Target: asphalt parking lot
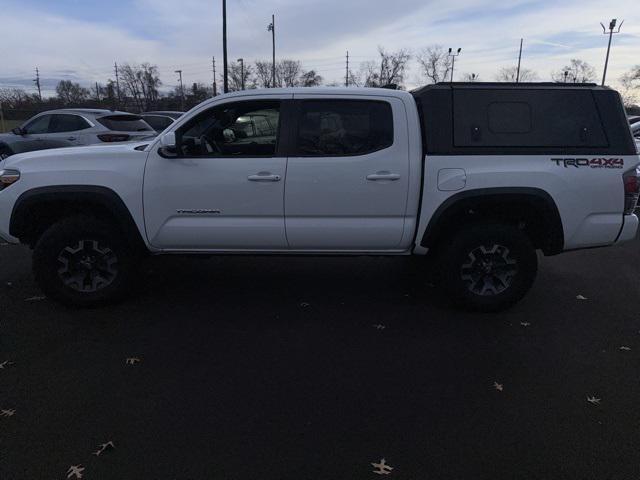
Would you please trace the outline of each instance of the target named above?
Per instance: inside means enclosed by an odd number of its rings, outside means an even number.
[[[77,478],[70,466],[86,479],[378,479],[377,471],[398,479],[640,479],[640,325],[639,300],[640,241],[620,247],[576,252],[541,260],[539,277],[531,294],[510,312],[496,315],[461,313],[446,303],[414,264],[406,259],[372,258],[156,258],[146,266],[141,295],[124,304],[99,310],[71,310],[44,300],[31,278],[29,250],[0,245],[0,478],[4,480]]]

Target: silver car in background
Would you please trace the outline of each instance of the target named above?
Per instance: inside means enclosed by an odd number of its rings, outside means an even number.
[[[141,141],[156,135],[155,130],[144,121],[141,116],[124,112],[98,109],[61,109],[43,112],[31,118],[22,125],[5,134],[0,134],[0,160],[14,154],[38,150],[114,142]]]

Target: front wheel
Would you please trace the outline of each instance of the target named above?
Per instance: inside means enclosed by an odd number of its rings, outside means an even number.
[[[38,241],[34,249],[33,260],[33,269],[36,281],[47,296],[64,304],[85,307],[90,307],[113,302],[122,299],[127,292],[134,270],[134,256],[123,240],[117,228],[109,224],[88,216],[76,216],[59,221],[51,226]]]
[[[442,285],[450,296],[462,307],[478,311],[491,312],[507,309],[524,297],[531,287],[535,279],[537,271],[537,254],[528,237],[519,229],[514,226],[501,224],[478,224],[462,228],[457,232],[449,244],[442,249],[439,256],[439,271]]]

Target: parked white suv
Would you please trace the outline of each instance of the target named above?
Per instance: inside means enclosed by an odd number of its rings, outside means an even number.
[[[0,237],[34,247],[33,268],[37,281],[48,296],[68,304],[93,305],[123,297],[136,271],[136,260],[144,253],[395,255],[433,255],[440,285],[462,306],[485,311],[504,309],[522,298],[535,280],[538,249],[547,255],[583,248],[602,247],[633,239],[639,223],[633,212],[640,192],[636,168],[640,162],[617,91],[591,85],[446,83],[429,86],[410,93],[383,89],[277,89],[245,91],[209,99],[180,118],[160,138],[145,144],[98,146],[16,155],[5,161],[0,174]]]

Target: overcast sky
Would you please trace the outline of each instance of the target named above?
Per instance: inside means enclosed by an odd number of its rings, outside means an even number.
[[[540,80],[549,80],[552,71],[559,69],[573,58],[581,58],[591,63],[601,76],[607,41],[598,22],[607,24],[612,17],[625,20],[621,34],[615,36],[610,63],[610,83],[615,83],[621,74],[640,62],[640,10],[637,0],[510,0],[232,0],[228,0],[229,59],[270,59],[272,38],[266,28],[272,13],[276,14],[277,56],[302,60],[304,69],[315,69],[328,81],[344,79],[344,52],[349,51],[356,68],[360,62],[374,58],[379,44],[390,50],[406,47],[415,52],[432,43],[464,50],[456,62],[456,76],[473,72],[486,81],[494,80],[499,68],[516,64],[520,37],[524,37],[523,67],[537,71]],[[22,86],[33,90],[34,67],[39,67],[45,88],[49,91],[59,79],[70,79],[86,85],[96,81],[104,84],[113,74],[113,64],[149,62],[159,66],[164,88],[172,88],[177,82],[176,69],[182,69],[185,84],[212,81],[211,57],[215,55],[218,65],[222,65],[221,30],[221,0],[0,0],[3,22],[0,32],[0,86]],[[406,79],[407,87],[422,84],[418,67],[412,63]]]

